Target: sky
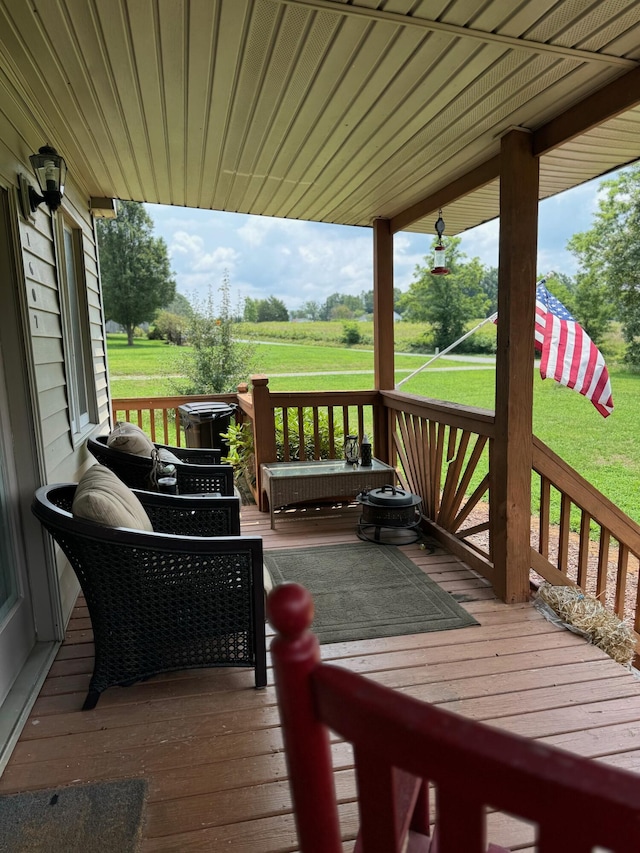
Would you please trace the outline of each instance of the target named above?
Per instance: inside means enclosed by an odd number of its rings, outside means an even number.
[[[247,298],[264,299],[273,296],[281,300],[289,310],[299,309],[307,301],[323,303],[330,294],[337,292],[356,295],[373,288],[372,255],[372,229],[146,204],[147,209],[154,222],[154,233],[164,239],[168,247],[178,292],[190,299],[203,300],[211,287],[214,299],[226,270],[230,278],[233,310]],[[577,270],[575,257],[565,248],[572,234],[590,229],[597,206],[600,178],[540,203],[539,215],[538,273],[542,275],[552,271],[573,275]],[[425,255],[431,257],[432,236],[402,232],[394,237],[394,285],[406,291],[413,278],[416,265],[425,265]],[[494,220],[462,234],[462,249],[469,258],[477,257],[488,267],[498,266],[498,221]]]

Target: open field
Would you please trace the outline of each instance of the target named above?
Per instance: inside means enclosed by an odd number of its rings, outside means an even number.
[[[640,522],[640,442],[636,439],[639,413],[640,377],[622,370],[611,369],[611,378],[615,408],[614,413],[607,419],[602,418],[585,398],[548,380],[543,382],[536,369],[534,381],[534,433],[631,517]],[[329,390],[351,390],[370,389],[373,384],[373,372],[357,373],[344,372],[351,370],[373,371],[372,354],[361,350],[305,346],[293,347],[278,344],[258,346],[259,367],[256,372],[263,372],[270,376],[270,386],[274,391]],[[157,342],[139,340],[133,348],[126,347],[117,336],[109,336],[108,345],[112,397],[172,394],[173,390],[167,375],[173,372],[168,359],[176,349]],[[402,390],[422,396],[490,409],[494,407],[494,370],[481,364],[438,359],[433,366],[405,383]],[[413,371],[427,360],[427,356],[397,356],[395,367]],[[273,376],[278,373],[303,373],[299,376]],[[405,377],[407,372],[397,372],[397,381]],[[146,378],[127,379],[122,377],[133,376]],[[441,370],[442,366],[456,370]]]

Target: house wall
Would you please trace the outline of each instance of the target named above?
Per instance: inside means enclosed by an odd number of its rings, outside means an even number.
[[[14,433],[21,432],[23,424],[29,434],[33,460],[16,459],[19,468],[30,469],[20,510],[29,566],[30,584],[40,590],[49,585],[49,594],[35,602],[38,639],[47,641],[61,638],[78,591],[75,576],[61,553],[52,547],[32,518],[28,509],[34,487],[46,483],[77,480],[90,461],[84,445],[87,435],[103,429],[109,418],[109,408],[104,322],[100,289],[95,231],[89,209],[88,192],[74,182],[73,167],[70,163],[62,208],[53,216],[45,204],[39,207],[34,218],[24,218],[20,212],[17,174],[22,172],[36,189],[37,183],[27,156],[47,142],[56,143],[39,124],[30,107],[23,103],[19,86],[11,77],[0,74],[0,185],[8,190],[13,243],[15,247],[16,322],[22,326],[22,342],[2,341],[4,348],[10,345],[14,351],[8,356],[24,365],[26,389],[22,412],[20,399],[16,399],[12,419]],[[90,421],[76,437],[72,433],[69,408],[68,377],[74,368],[70,361],[63,334],[58,218],[62,218],[79,233],[79,286],[86,286],[86,306],[89,344],[95,394]],[[39,546],[33,544],[32,534],[44,543]]]

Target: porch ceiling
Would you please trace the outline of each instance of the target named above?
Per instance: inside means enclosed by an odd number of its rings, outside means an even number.
[[[354,225],[369,225],[376,216],[392,218],[499,153],[500,137],[514,125],[537,131],[572,105],[640,65],[640,8],[636,0],[521,0],[346,0],[0,0],[0,81],[9,94],[9,113],[26,155],[48,140],[65,156],[70,170],[90,195]],[[640,77],[632,75],[625,112],[541,155],[541,199],[640,158]],[[446,208],[447,233],[456,233],[498,215],[498,186],[496,180]],[[408,230],[433,232],[431,210]]]

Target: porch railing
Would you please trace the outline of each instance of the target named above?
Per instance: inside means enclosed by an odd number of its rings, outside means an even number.
[[[187,403],[193,402],[217,400],[223,402],[236,402],[236,394],[224,394],[213,397],[209,395],[133,398],[124,398],[112,399],[111,406],[112,423],[118,421],[125,421],[134,422],[148,433],[154,442],[180,447],[184,445],[184,436],[180,421],[179,407]]]
[[[113,416],[133,421],[150,431],[154,440],[179,445],[181,441],[178,407],[188,401],[215,399],[238,403],[238,418],[252,423],[257,477],[256,498],[260,502],[259,465],[278,459],[277,433],[281,458],[341,458],[344,434],[371,435],[376,457],[396,465],[402,485],[423,498],[424,528],[491,582],[495,581],[492,561],[489,452],[494,433],[493,412],[391,391],[321,392],[270,392],[266,376],[252,377],[252,388],[239,387],[237,395],[113,399]],[[633,625],[640,650],[640,527],[540,441],[534,438],[532,473],[532,516],[531,559],[532,579],[580,586]]]

